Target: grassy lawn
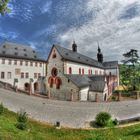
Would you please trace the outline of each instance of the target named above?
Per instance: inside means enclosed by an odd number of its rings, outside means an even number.
[[[28,121],[28,126],[27,130],[21,130],[17,129],[15,125],[16,123],[16,114],[5,109],[4,113],[1,115],[0,116],[0,140],[140,140],[140,124],[138,125],[132,126],[125,128],[112,128],[104,130],[82,130],[66,129],[62,129],[58,130],[51,126],[45,124],[41,124],[38,122],[31,120]]]

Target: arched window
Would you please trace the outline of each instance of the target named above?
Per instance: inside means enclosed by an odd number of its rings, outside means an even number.
[[[54,49],[53,51],[52,58],[56,58],[56,54]]]
[[[90,68],[88,71],[89,76],[91,73]]]
[[[92,74],[92,69],[91,71],[91,76]]]
[[[73,68],[69,67],[69,74],[72,74],[72,69]]]
[[[82,70],[82,75],[84,75],[84,67]]]
[[[56,58],[56,53],[53,53],[52,58]]]
[[[81,68],[79,68],[79,73],[81,76]]]
[[[58,72],[59,71],[55,68],[53,68],[51,72],[52,76],[55,77],[57,76]]]
[[[49,77],[48,82],[50,86],[50,88],[52,88],[54,83],[53,77]]]
[[[58,77],[55,79],[56,89],[60,89],[60,86],[62,83],[61,79]]]

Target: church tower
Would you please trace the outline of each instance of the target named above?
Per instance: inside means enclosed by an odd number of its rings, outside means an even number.
[[[97,58],[98,62],[103,63],[103,53],[102,55],[101,50],[98,43],[98,49]]]
[[[72,45],[72,50],[73,52],[77,52],[77,43],[76,45],[75,40]]]

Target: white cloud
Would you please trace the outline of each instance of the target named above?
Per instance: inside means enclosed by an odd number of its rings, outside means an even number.
[[[50,10],[52,5],[52,1],[51,0],[49,1],[47,0],[47,1],[40,9],[43,14],[46,13],[48,13]]]
[[[63,45],[65,42],[69,41],[69,48],[74,38],[77,43],[79,47],[79,51],[83,54],[87,55],[91,57],[96,58],[97,46],[97,41],[99,41],[101,45],[100,44],[103,53],[105,57],[105,60],[109,60],[107,59],[114,60],[116,59],[121,60],[122,58],[122,54],[132,48],[134,48],[140,51],[140,47],[139,49],[140,43],[140,16],[138,15],[135,16],[129,19],[119,19],[119,18],[125,11],[129,6],[135,4],[140,5],[140,1],[138,0],[88,0],[87,5],[87,12],[93,12],[94,14],[93,18],[91,18],[89,22],[84,24],[80,27],[79,28],[75,27],[72,28],[57,37]]]

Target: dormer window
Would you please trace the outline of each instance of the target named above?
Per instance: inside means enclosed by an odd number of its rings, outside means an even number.
[[[5,54],[7,52],[3,51],[2,50],[2,54]]]
[[[37,58],[36,54],[35,56],[34,54],[34,58]]]
[[[34,53],[35,53],[34,49],[33,52]]]
[[[18,54],[16,51],[15,53],[16,57]]]
[[[16,50],[19,48],[15,47],[15,51]]]
[[[6,48],[6,45],[3,45],[3,48]]]
[[[24,56],[27,56],[27,54],[24,54]]]
[[[26,51],[26,49],[23,50]]]

